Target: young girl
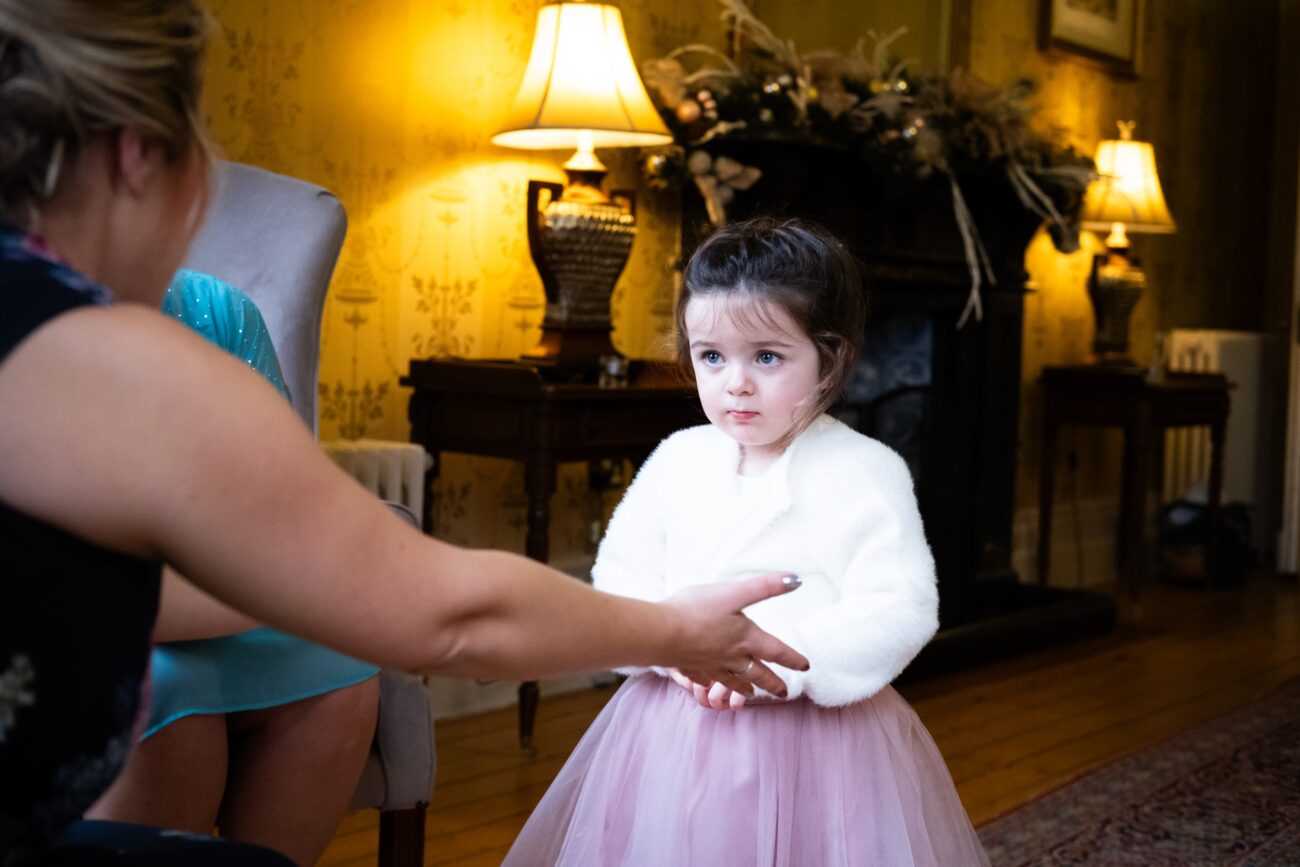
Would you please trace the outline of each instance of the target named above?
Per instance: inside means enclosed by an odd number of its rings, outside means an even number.
[[[854,259],[836,239],[807,223],[761,219],[724,228],[704,242],[687,264],[677,314],[679,356],[692,370],[709,424],[680,432],[665,440],[642,468],[614,515],[592,571],[597,589],[651,601],[689,585],[729,581],[776,568],[799,577],[801,590],[748,608],[751,618],[804,654],[812,666],[804,673],[771,665],[788,687],[785,697],[761,693],[749,703],[719,684],[695,685],[675,670],[637,669],[594,722],[526,825],[504,863],[508,865],[782,865],[786,867],[847,867],[851,865],[959,867],[988,864],[937,748],[916,715],[889,685],[938,628],[935,574],[906,465],[892,450],[825,415],[849,375],[866,316]]]

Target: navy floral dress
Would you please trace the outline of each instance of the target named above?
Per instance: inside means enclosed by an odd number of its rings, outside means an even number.
[[[0,502],[0,865],[23,851],[42,848],[78,819],[119,773],[132,742],[141,708],[160,584],[160,563],[132,558],[87,543]],[[111,294],[44,252],[38,242],[0,224],[0,366],[25,337],[56,316],[79,306],[111,304]],[[0,406],[0,414],[22,410]]]

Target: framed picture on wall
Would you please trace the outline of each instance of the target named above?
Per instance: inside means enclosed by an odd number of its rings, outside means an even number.
[[[1125,76],[1136,76],[1139,68],[1139,51],[1144,0],[1041,0],[1040,42],[1043,50],[1064,53],[1074,58]]]

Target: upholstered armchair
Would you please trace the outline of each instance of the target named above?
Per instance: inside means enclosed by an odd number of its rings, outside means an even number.
[[[185,267],[212,275],[247,293],[260,308],[277,352],[294,407],[314,435],[317,431],[317,388],[321,321],[327,288],[346,233],[347,216],[339,200],[326,190],[303,181],[237,163],[219,162],[215,168],[213,197],[205,220],[187,256]],[[381,693],[377,731],[370,756],[352,804],[354,809],[375,808],[381,810],[379,860],[382,867],[415,867],[422,864],[424,813],[433,787],[435,768],[433,713],[429,693],[422,679],[400,672],[381,671]],[[394,504],[389,504],[414,523],[414,515]]]

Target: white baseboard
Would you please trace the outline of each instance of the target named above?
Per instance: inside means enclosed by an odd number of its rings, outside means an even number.
[[[1095,498],[1072,503],[1059,501],[1052,510],[1053,521],[1049,585],[1061,587],[1095,587],[1114,583],[1117,578],[1115,563],[1118,522],[1118,501],[1113,498]],[[1022,508],[1014,516],[1012,565],[1023,583],[1035,583],[1038,579],[1037,559],[1038,545],[1038,508]]]

